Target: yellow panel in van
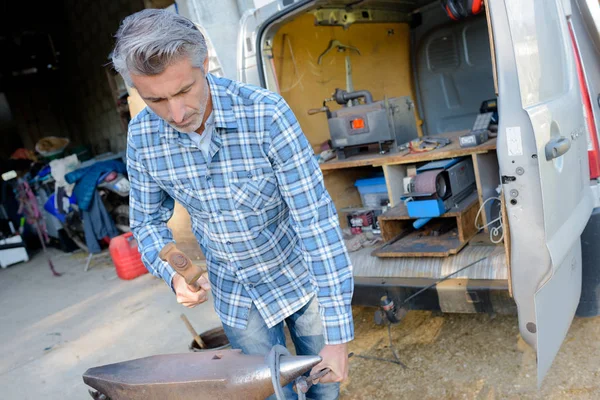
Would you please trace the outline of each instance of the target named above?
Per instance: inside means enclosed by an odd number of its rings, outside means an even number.
[[[331,97],[336,88],[346,89],[345,66],[345,54],[334,49],[323,57],[321,66],[317,61],[319,56],[327,47],[330,41],[336,39],[344,44],[358,48],[361,55],[351,52],[352,75],[354,90],[370,90],[375,101],[381,100],[385,97],[411,96],[415,102],[414,89],[412,85],[409,51],[409,25],[401,23],[352,24],[347,31],[340,27],[315,26],[313,14],[305,14],[283,26],[277,33],[273,42],[273,66],[276,72],[280,92],[294,111],[305,134],[314,148],[330,138],[325,113],[310,116],[306,113],[310,108],[321,108],[323,99]],[[333,109],[341,107],[332,102],[327,104]]]

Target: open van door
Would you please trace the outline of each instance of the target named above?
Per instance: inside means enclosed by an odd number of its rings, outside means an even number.
[[[240,19],[238,35],[237,52],[237,80],[249,84],[260,86],[260,79],[257,65],[256,38],[258,27],[266,20],[280,10],[283,6],[281,0],[277,0],[267,4],[260,8],[247,10]]]
[[[578,63],[570,32],[570,0],[488,0],[494,42],[499,92],[499,131],[497,148],[511,237],[511,275],[514,299],[518,307],[520,333],[525,340],[537,350],[538,384],[542,382],[567,333],[579,301],[581,290],[581,251],[580,236],[591,214],[593,204],[588,163],[588,134],[578,73]]]

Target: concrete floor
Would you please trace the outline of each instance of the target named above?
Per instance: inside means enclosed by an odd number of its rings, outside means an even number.
[[[55,267],[64,276],[52,277],[44,256],[38,255],[26,264],[19,264],[0,271],[0,399],[90,399],[81,376],[90,367],[156,354],[187,352],[191,338],[179,316],[183,311],[199,332],[218,326],[219,320],[209,302],[189,310],[177,304],[171,291],[163,282],[148,274],[130,281],[123,281],[117,277],[108,254],[103,254],[92,260],[91,269],[84,273],[85,257],[83,253],[71,255],[51,250]]]
[[[123,281],[117,278],[108,254],[95,258],[90,271],[83,272],[85,257],[82,253],[72,255],[51,251],[56,269],[64,275],[58,278],[52,276],[43,255],[37,255],[30,263],[16,265],[0,272],[0,399],[85,399],[87,389],[80,376],[89,367],[155,354],[186,352],[191,339],[179,317],[184,311],[198,331],[208,330],[220,324],[209,302],[190,311],[178,305],[173,295],[163,282],[147,274],[131,281]],[[476,315],[436,315],[426,312],[411,312],[392,332],[394,343],[402,360],[409,366],[405,370],[391,363],[354,358],[350,361],[350,378],[342,387],[342,399],[564,399],[600,399],[600,318],[576,319],[562,348],[541,389],[537,390],[535,378],[535,353],[519,339],[515,317]],[[354,311],[357,337],[349,349],[357,354],[389,358],[387,330],[372,323],[372,309],[356,307]]]

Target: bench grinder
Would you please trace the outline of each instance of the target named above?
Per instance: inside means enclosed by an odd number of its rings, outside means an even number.
[[[359,152],[361,147],[377,144],[381,155],[387,151],[397,152],[400,146],[418,137],[414,112],[414,104],[409,96],[390,98],[374,102],[372,95],[369,91],[365,90],[350,92],[337,88],[332,98],[324,100],[322,108],[309,110],[307,114],[312,115],[322,112],[326,112],[331,139],[338,159],[344,159]],[[332,112],[326,104],[334,101],[344,107]],[[363,99],[364,104],[356,104],[358,99]]]

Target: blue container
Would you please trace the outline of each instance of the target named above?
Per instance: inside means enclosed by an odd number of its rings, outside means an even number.
[[[386,184],[385,177],[381,176],[374,176],[376,177],[360,179],[355,182],[355,186],[358,190],[360,194],[363,206],[377,208],[387,204],[389,201],[389,197]]]

